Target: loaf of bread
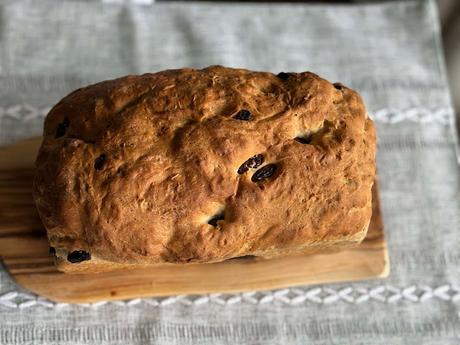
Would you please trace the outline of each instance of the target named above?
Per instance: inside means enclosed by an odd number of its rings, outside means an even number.
[[[333,84],[309,72],[276,74],[213,66],[201,70],[185,68],[106,81],[74,91],[54,106],[45,120],[43,141],[36,162],[34,197],[59,269],[66,272],[91,272],[164,263],[209,263],[249,255],[267,258],[337,248],[359,243],[365,236],[371,215],[371,189],[375,176],[375,130],[359,94],[340,84]]]

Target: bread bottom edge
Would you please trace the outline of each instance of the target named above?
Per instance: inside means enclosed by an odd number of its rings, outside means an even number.
[[[341,240],[320,241],[293,248],[285,248],[266,250],[258,252],[252,252],[240,257],[233,257],[211,262],[201,263],[119,263],[96,258],[78,263],[71,263],[61,259],[56,260],[57,269],[62,272],[68,274],[100,273],[121,270],[128,270],[143,269],[152,267],[167,266],[202,265],[217,264],[229,261],[233,261],[239,259],[256,259],[261,260],[274,259],[289,256],[319,254],[330,254],[359,245],[366,236],[369,224],[369,222],[362,230],[345,239]]]

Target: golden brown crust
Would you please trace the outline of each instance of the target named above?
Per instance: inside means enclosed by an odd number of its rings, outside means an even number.
[[[160,263],[212,262],[245,255],[272,256],[358,242],[364,238],[371,213],[371,188],[375,175],[375,132],[359,94],[345,87],[334,85],[309,72],[291,74],[286,79],[267,73],[212,66],[201,70],[183,69],[127,77],[99,83],[73,92],[58,103],[47,116],[44,129],[44,139],[37,158],[34,196],[51,244],[55,248],[59,268],[65,271],[91,271],[96,265],[109,268]],[[68,253],[81,249],[91,254],[91,260],[73,264],[66,260]],[[259,154],[263,156],[263,164],[238,175],[239,167],[250,158]],[[274,163],[274,175],[253,183],[255,171]],[[224,220],[215,220],[211,226],[207,221],[222,212]],[[247,113],[236,114],[242,110],[249,110],[251,119],[246,122]]]

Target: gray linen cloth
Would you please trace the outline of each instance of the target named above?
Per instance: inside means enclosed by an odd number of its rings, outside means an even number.
[[[44,116],[48,108],[73,89],[85,84],[130,73],[140,73],[184,66],[200,67],[216,64],[277,72],[311,70],[332,81],[340,81],[360,91],[377,123],[379,144],[378,160],[385,227],[390,250],[391,272],[389,279],[229,295],[183,296],[75,306],[50,303],[21,289],[0,269],[0,344],[338,344],[460,344],[460,239],[459,178],[452,127],[453,114],[447,87],[435,1],[415,1],[352,5],[251,4],[172,2],[146,5],[92,1],[16,1],[0,2],[0,144],[6,144],[40,133]]]

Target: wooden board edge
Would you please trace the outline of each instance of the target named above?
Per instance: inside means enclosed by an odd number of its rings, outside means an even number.
[[[383,249],[384,263],[383,268],[381,272],[376,278],[384,279],[385,278],[389,277],[391,270],[390,258],[389,253],[388,246],[385,236],[383,239],[383,243],[384,247]]]
[[[335,273],[330,275],[326,278],[320,278],[313,281],[310,276],[302,280],[288,280],[275,283],[269,282],[260,283],[256,286],[221,288],[216,289],[212,288],[205,289],[201,288],[186,288],[171,290],[170,292],[150,290],[146,290],[142,287],[140,292],[121,291],[120,293],[111,293],[107,289],[86,295],[78,294],[68,291],[64,293],[60,292],[56,294],[50,292],[49,288],[43,288],[43,283],[37,282],[43,278],[47,279],[51,278],[48,274],[21,275],[13,276],[13,278],[18,285],[40,296],[45,297],[54,302],[78,304],[83,303],[91,303],[103,301],[112,301],[127,300],[137,298],[157,298],[174,296],[179,295],[203,295],[215,293],[233,294],[251,291],[270,291],[287,288],[291,288],[303,286],[327,284],[333,284],[349,282],[364,281],[386,278],[390,271],[389,258],[385,243],[384,248],[380,251],[372,253],[372,259],[382,263],[374,266],[369,271],[350,277],[349,271],[356,269],[355,265],[344,266]],[[324,254],[324,258],[335,254]],[[119,291],[119,288],[115,287],[113,291]],[[362,252],[360,255],[369,255]]]
[[[15,169],[30,168],[35,160],[40,146],[42,141],[42,137],[34,137],[22,140],[10,145],[4,146],[0,146],[0,167],[7,166],[9,170]]]

